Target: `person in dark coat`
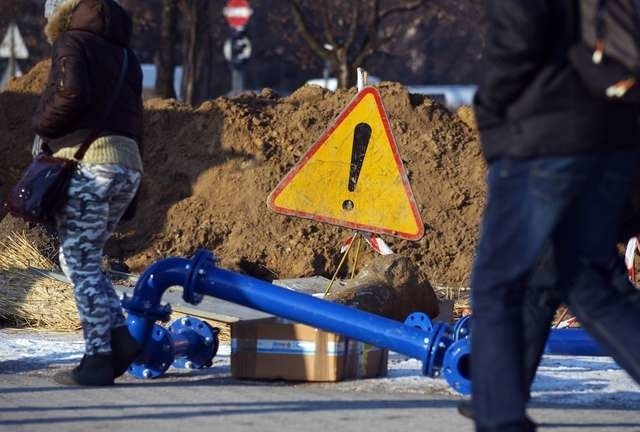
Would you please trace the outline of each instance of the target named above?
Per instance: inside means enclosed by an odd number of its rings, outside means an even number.
[[[46,151],[63,158],[73,158],[82,140],[94,138],[70,181],[67,201],[55,217],[60,243],[60,266],[74,286],[75,297],[85,340],[85,354],[79,365],[71,370],[58,373],[53,377],[58,383],[70,385],[112,385],[140,352],[140,348],[128,331],[120,302],[112,285],[101,269],[103,248],[137,191],[143,170],[139,146],[143,134],[142,74],[139,62],[129,47],[133,24],[126,11],[114,0],[47,0],[44,11],[48,21],[45,32],[52,45],[51,70],[46,88],[41,96],[32,123],[37,136],[33,152]],[[124,66],[123,84],[109,113],[105,113]]]
[[[531,329],[545,327],[525,320],[549,320],[549,313],[526,314],[526,297],[530,279],[545,250],[553,250],[553,286],[562,288],[562,296],[581,323],[634,379],[640,383],[640,312],[629,296],[620,295],[616,286],[620,265],[616,242],[623,211],[628,198],[633,170],[640,159],[639,143],[640,133],[637,107],[598,99],[588,91],[568,57],[569,49],[579,38],[578,0],[544,1],[487,0],[486,76],[474,100],[483,153],[488,165],[487,181],[488,195],[471,277],[473,317],[471,367],[473,410],[477,432],[534,431],[536,425],[525,415],[530,381],[537,362],[526,349],[525,334]]]

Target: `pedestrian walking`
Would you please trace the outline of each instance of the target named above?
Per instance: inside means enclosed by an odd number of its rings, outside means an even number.
[[[582,324],[633,378],[640,382],[640,315],[636,305],[615,286],[621,262],[616,249],[618,230],[629,192],[634,168],[640,160],[638,111],[635,105],[606,101],[590,92],[569,59],[569,53],[580,37],[578,0],[542,1],[487,0],[486,75],[474,101],[483,152],[488,165],[487,182],[488,196],[471,277],[473,317],[471,368],[473,388],[473,408],[477,432],[534,431],[536,426],[526,415],[530,381],[537,362],[532,361],[525,342],[525,329],[540,328],[525,320],[548,319],[549,313],[525,313],[527,286],[546,248],[553,250],[555,274],[554,286],[562,287],[562,296]]]
[[[114,0],[46,0],[44,16],[48,19],[45,32],[52,45],[51,72],[32,122],[37,137],[34,143],[34,153],[46,151],[63,158],[74,158],[81,142],[87,140],[90,144],[70,181],[66,203],[55,217],[60,244],[59,259],[65,275],[72,281],[86,346],[83,359],[75,369],[58,373],[54,378],[58,383],[73,385],[109,385],[124,372],[141,350],[129,333],[119,300],[111,283],[101,269],[103,248],[137,191],[142,176],[142,164],[139,145],[142,137],[142,74],[139,62],[129,47],[132,31],[132,22],[126,11]]]

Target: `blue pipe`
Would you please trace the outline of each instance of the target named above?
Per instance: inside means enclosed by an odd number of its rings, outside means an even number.
[[[160,300],[165,290],[172,285],[184,286],[183,299],[196,305],[205,294],[316,327],[377,346],[389,349],[423,361],[425,367],[429,364],[434,339],[443,340],[442,328],[437,328],[438,335],[390,319],[280,287],[258,279],[217,268],[213,253],[202,250],[196,253],[192,260],[169,258],[156,263],[143,273],[135,288],[133,298],[122,300],[125,308],[136,316],[133,326],[144,327],[147,339],[149,322],[166,313],[167,307],[160,306]],[[425,374],[434,372],[425,368]],[[134,328],[132,334],[141,333]]]
[[[592,337],[582,328],[565,328],[561,329],[553,328],[550,333],[545,349],[545,354],[562,355],[585,356],[608,356]]]
[[[294,291],[218,268],[208,268],[205,274],[205,282],[196,287],[199,293],[209,295],[295,321],[300,322],[329,331],[342,334],[351,338],[377,346],[386,348],[424,361],[427,353],[426,348],[429,343],[429,333],[413,327],[407,326],[399,322],[339,304],[319,299],[307,294]]]

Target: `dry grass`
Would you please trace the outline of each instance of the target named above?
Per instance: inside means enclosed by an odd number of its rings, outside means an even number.
[[[52,260],[32,245],[24,234],[12,233],[4,241],[0,241],[0,322],[37,329],[48,330],[69,331],[81,329],[75,303],[72,285],[40,274],[36,269],[60,272]],[[230,324],[199,317],[220,329],[219,341],[230,341]],[[185,315],[175,311],[171,319]]]
[[[60,282],[43,275],[33,268],[58,271],[52,260],[40,252],[28,240],[24,234],[12,233],[4,241],[0,241],[0,322],[4,322],[12,325],[51,330],[76,330],[80,328],[78,316],[75,304],[72,286],[68,283]]]

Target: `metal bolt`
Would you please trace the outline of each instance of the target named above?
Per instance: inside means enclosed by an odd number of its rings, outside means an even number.
[[[143,372],[143,377],[147,379],[151,378],[152,374],[150,370],[151,369],[144,369]]]
[[[190,369],[194,369],[194,364],[190,361],[186,361],[185,364],[185,368]]]
[[[185,270],[189,270],[190,269],[190,265],[188,264],[185,265]]]
[[[181,320],[181,323],[186,326],[191,326],[191,322],[190,321],[187,317],[183,317]]]
[[[429,338],[424,338],[424,345],[429,345],[430,341]]]
[[[446,348],[446,344],[444,342],[440,342],[438,346],[441,348]]]
[[[209,345],[212,344],[213,341],[211,337],[207,337],[204,339],[205,345]]]
[[[199,269],[198,271],[198,275],[202,276],[206,274],[205,273],[204,269]]]

